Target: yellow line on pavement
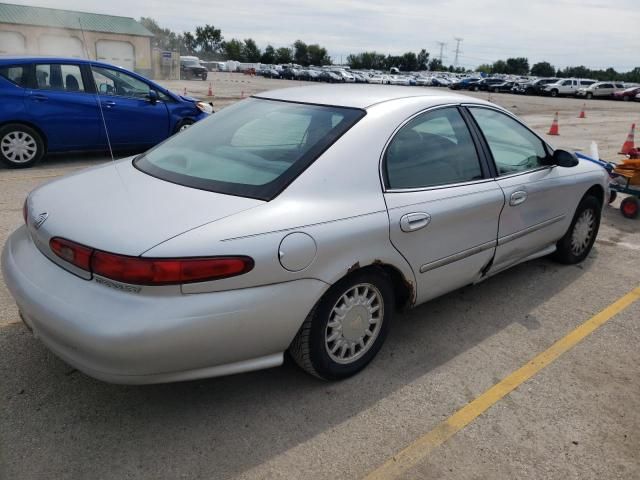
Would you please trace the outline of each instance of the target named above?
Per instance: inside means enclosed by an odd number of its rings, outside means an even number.
[[[504,397],[519,386],[531,378],[609,320],[635,302],[640,299],[640,287],[637,287],[576,328],[545,351],[539,354],[526,364],[512,373],[456,412],[446,420],[402,450],[366,476],[366,480],[397,478],[422,461],[436,448],[440,446],[459,431],[464,428]]]

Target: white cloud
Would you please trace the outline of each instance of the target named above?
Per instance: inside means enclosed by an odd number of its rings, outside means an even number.
[[[341,1],[335,0],[273,0],[268,2],[245,0],[91,0],[8,0],[14,3],[69,9],[135,17],[148,16],[155,18],[162,25],[178,31],[194,30],[195,26],[210,23],[221,29],[225,38],[254,38],[262,48],[270,43],[276,46],[288,45],[297,39],[326,46],[334,60],[351,53],[367,50],[376,50],[383,53],[397,53],[424,48],[434,56],[439,52],[437,41],[447,42],[445,63],[453,63],[456,36],[464,38],[460,62],[468,67],[512,56],[526,56],[532,63],[546,59],[556,66],[583,64],[592,67],[614,67],[620,70],[627,70],[640,65],[638,55],[640,15],[640,3],[636,0],[617,0],[614,7],[603,0],[399,0],[392,1],[368,0]]]

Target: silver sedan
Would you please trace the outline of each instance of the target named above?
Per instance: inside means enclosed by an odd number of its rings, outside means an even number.
[[[554,149],[510,113],[488,102],[448,93],[402,87],[329,85],[286,89],[260,94],[227,108],[143,154],[53,181],[31,192],[25,203],[25,224],[10,236],[2,254],[3,275],[27,326],[59,357],[91,376],[111,382],[135,384],[176,381],[236,373],[281,365],[286,350],[307,372],[327,380],[354,375],[371,361],[385,341],[395,311],[412,307],[460,287],[481,281],[522,261],[548,255],[568,265],[585,259],[595,240],[608,190],[607,173],[597,165],[577,160],[572,153]]]

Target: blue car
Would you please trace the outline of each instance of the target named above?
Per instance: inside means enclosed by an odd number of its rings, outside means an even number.
[[[50,58],[0,57],[0,160],[11,168],[31,167],[48,152],[91,151],[105,151],[110,147],[114,150],[141,151],[151,147],[213,112],[211,105],[193,98],[177,95],[157,84],[137,74],[115,66],[99,62],[72,58]]]

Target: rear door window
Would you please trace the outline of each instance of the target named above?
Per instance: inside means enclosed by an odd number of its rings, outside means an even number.
[[[59,64],[37,64],[35,69],[36,85],[37,89],[73,92],[84,92],[85,90],[79,65]]]
[[[13,83],[22,87],[27,87],[28,80],[27,77],[27,68],[21,64],[16,66],[0,66],[0,76],[8,80]]]

